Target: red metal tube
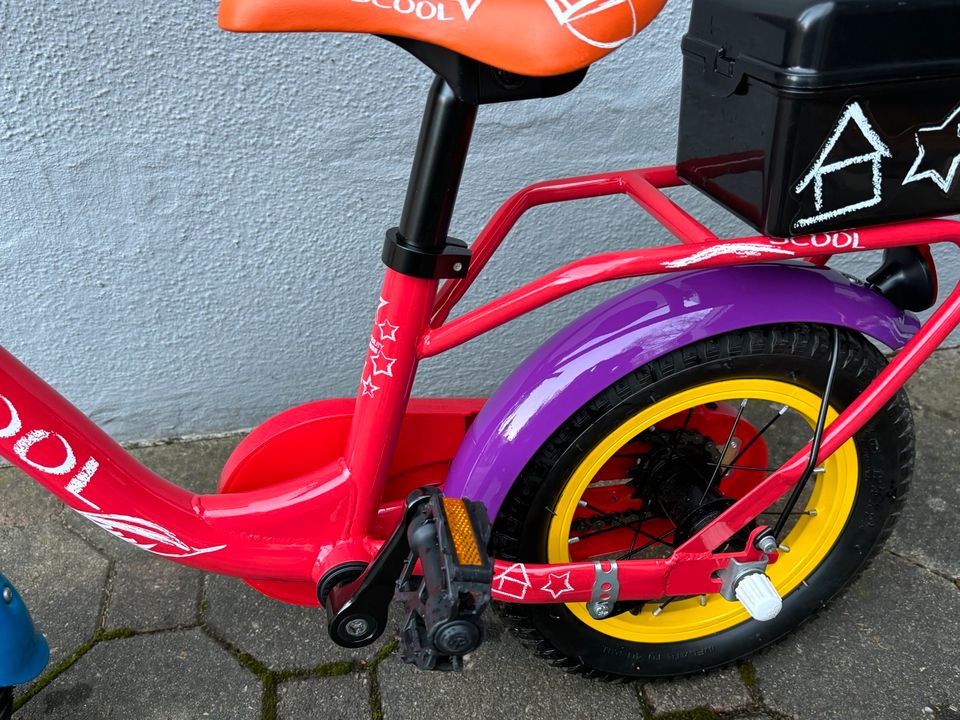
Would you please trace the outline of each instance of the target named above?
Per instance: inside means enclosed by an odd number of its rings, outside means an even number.
[[[564,296],[594,284],[615,280],[674,271],[712,268],[752,262],[807,258],[908,245],[931,244],[941,242],[960,242],[960,222],[947,220],[930,220],[838,233],[829,233],[800,238],[776,239],[761,236],[738,239],[650,248],[596,255],[568,264],[489,303],[428,332],[424,339],[421,353],[423,357],[433,356],[470,340],[496,327]]]

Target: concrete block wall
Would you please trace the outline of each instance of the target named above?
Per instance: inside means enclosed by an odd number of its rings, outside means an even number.
[[[397,222],[430,72],[406,54],[378,38],[345,35],[235,36],[217,30],[215,1],[177,0],[150,4],[116,0],[11,0],[0,4],[0,255],[4,279],[0,302],[0,341],[119,439],[153,439],[249,428],[279,410],[310,399],[354,394],[377,296],[382,232]],[[690,0],[677,0],[640,37],[593,68],[581,88],[564,98],[482,108],[453,229],[455,236],[470,240],[499,203],[523,184],[550,177],[672,162],[675,143],[680,65],[678,44],[687,22]],[[568,260],[595,252],[661,243],[666,235],[624,198],[537,209],[522,221],[465,305],[473,306]],[[416,391],[426,395],[485,395],[529,352],[566,321],[629,283],[619,283],[580,293],[424,365]],[[741,224],[692,191],[680,198],[720,232],[735,233]],[[942,254],[943,287],[952,287],[960,270],[955,254]],[[873,258],[842,263],[851,272],[869,273]]]

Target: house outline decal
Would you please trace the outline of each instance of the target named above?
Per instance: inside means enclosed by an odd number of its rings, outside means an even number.
[[[890,150],[870,124],[859,102],[853,102],[846,107],[831,136],[824,145],[808,173],[799,182],[795,188],[795,193],[799,195],[813,182],[814,187],[816,215],[798,220],[795,224],[795,228],[801,228],[832,219],[863,209],[875,206],[882,202],[882,161],[886,158],[893,158]],[[872,163],[872,176],[873,196],[866,200],[834,209],[824,209],[823,185],[824,177],[851,166],[866,163]],[[826,164],[826,160],[842,136],[853,124],[873,148],[872,152]]]
[[[632,0],[546,0],[547,5],[553,13],[558,23],[581,41],[598,48],[617,48],[624,44],[636,35],[638,31],[636,12]],[[610,42],[600,41],[589,37],[574,27],[574,23],[581,18],[610,10],[621,6],[626,6],[630,13],[632,20],[632,28],[627,36],[621,39]]]

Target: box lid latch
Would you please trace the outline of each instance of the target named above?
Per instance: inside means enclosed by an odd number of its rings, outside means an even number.
[[[736,61],[727,57],[725,48],[721,47],[716,52],[714,66],[714,71],[718,74],[726,78],[733,78]]]

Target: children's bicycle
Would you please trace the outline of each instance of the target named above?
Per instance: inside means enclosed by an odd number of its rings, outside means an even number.
[[[385,631],[390,602],[402,602],[401,657],[425,670],[455,670],[483,641],[482,615],[492,601],[528,646],[557,666],[593,677],[663,677],[701,672],[743,658],[789,634],[853,582],[888,536],[904,501],[914,461],[913,423],[903,384],[960,323],[960,287],[922,325],[915,315],[937,302],[937,277],[929,245],[960,242],[960,222],[930,218],[960,212],[959,4],[928,0],[910,2],[695,0],[685,52],[678,164],[536,183],[509,198],[470,246],[447,234],[479,105],[557,96],[577,88],[590,66],[631,38],[662,9],[655,0],[221,0],[220,25],[239,32],[348,31],[381,35],[434,70],[401,222],[387,233],[382,255],[386,270],[356,397],[308,403],[271,418],[242,441],[222,471],[217,494],[193,495],[150,472],[9,353],[0,349],[0,453],[92,523],[146,551],[206,571],[237,576],[271,598],[325,609],[331,638],[348,648],[370,644]],[[519,218],[534,206],[616,194],[629,196],[678,239],[668,246],[602,254],[575,261],[472,311],[449,317]],[[647,280],[583,315],[540,347],[487,399],[410,399],[418,364],[559,298],[599,282],[645,276]],[[46,649],[11,584],[0,576],[0,687],[30,681],[46,663]],[[757,236],[720,239],[662,192],[685,183],[697,187],[759,229]],[[879,268],[864,280],[828,268],[832,255],[883,250]],[[9,715],[10,691],[0,694],[0,716]],[[877,345],[898,351],[889,364]]]

